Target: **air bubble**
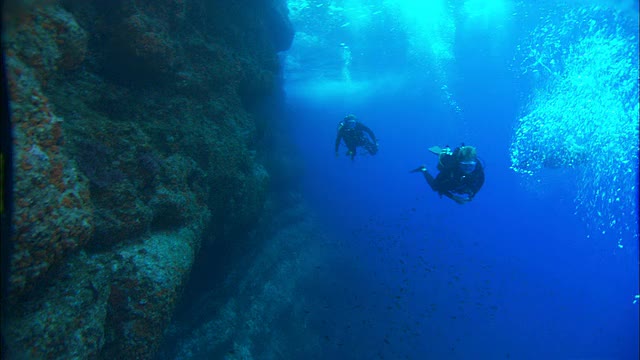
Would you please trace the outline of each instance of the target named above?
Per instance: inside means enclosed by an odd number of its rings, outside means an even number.
[[[635,40],[636,27],[625,28],[618,24],[614,26],[607,24],[610,9],[603,7],[598,9],[579,5],[555,18],[543,17],[542,25],[532,32],[530,41],[523,41],[516,59],[523,73],[531,77],[537,87],[518,121],[510,149],[511,167],[515,172],[530,176],[526,183],[537,192],[547,183],[546,174],[564,171],[576,176],[575,214],[586,222],[587,227],[595,234],[617,238],[628,224],[637,229],[637,218],[628,216],[637,206],[636,168],[629,165],[638,163],[638,89],[637,85],[638,73],[637,64],[629,59],[638,59],[638,44]]]

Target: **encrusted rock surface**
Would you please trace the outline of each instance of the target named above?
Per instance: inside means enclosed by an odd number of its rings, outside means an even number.
[[[199,300],[192,303],[189,312],[178,317],[169,329],[167,337],[168,342],[158,356],[158,360],[171,359],[301,359],[308,358],[310,354],[321,354],[324,345],[318,336],[314,336],[307,322],[309,311],[306,299],[302,298],[303,289],[317,273],[318,269],[336,248],[331,239],[324,234],[311,212],[301,199],[297,198],[276,216],[276,223],[268,226],[273,232],[268,241],[254,249],[255,253],[243,266],[235,266],[234,270],[225,274],[225,280],[200,296]]]
[[[200,247],[204,230],[220,244],[233,241],[236,235],[249,232],[262,215],[271,175],[258,160],[265,149],[258,147],[269,125],[268,115],[255,110],[276,89],[280,69],[276,53],[289,47],[293,35],[284,0],[255,0],[243,2],[192,0],[125,0],[111,1],[65,0],[56,2],[32,2],[13,17],[2,38],[7,62],[16,153],[15,206],[10,306],[4,328],[9,349],[15,357],[42,358],[125,358],[148,359],[154,356]]]

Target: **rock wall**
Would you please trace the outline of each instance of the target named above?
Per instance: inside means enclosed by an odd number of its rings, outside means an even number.
[[[209,0],[66,0],[41,3],[30,1],[8,16],[2,45],[7,62],[15,151],[15,231],[10,288],[10,310],[3,329],[9,348],[16,357],[41,358],[150,358],[154,355],[199,250],[204,230],[221,245],[251,230],[261,216],[271,177],[260,160],[271,119],[256,110],[277,89],[280,68],[276,52],[289,48],[293,35],[284,0],[213,1]]]

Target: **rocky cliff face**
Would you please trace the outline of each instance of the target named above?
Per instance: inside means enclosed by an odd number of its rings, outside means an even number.
[[[10,287],[11,312],[7,315],[5,333],[12,352],[32,358],[152,358],[197,255],[205,229],[217,243],[227,243],[250,230],[262,215],[270,176],[259,160],[270,124],[268,116],[255,110],[277,87],[280,68],[276,53],[289,47],[293,35],[284,0],[215,1],[211,0],[65,0],[24,7],[12,15],[3,35],[3,50],[7,59],[15,151],[15,231]]]

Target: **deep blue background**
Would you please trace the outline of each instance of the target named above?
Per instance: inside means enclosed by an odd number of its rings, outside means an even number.
[[[336,243],[333,258],[307,283],[303,298],[315,309],[308,323],[325,341],[323,358],[444,358],[583,359],[587,358],[638,359],[638,305],[631,304],[638,291],[638,245],[618,249],[615,242],[590,237],[584,222],[575,215],[575,173],[561,170],[545,174],[550,181],[540,191],[531,191],[522,186],[522,176],[510,170],[509,146],[529,85],[516,77],[508,65],[517,36],[506,39],[499,52],[480,53],[476,36],[462,33],[456,40],[456,60],[449,81],[463,112],[457,112],[443,102],[438,91],[410,82],[398,90],[377,93],[363,101],[341,97],[314,102],[289,94],[291,127],[305,164],[304,185],[307,198]],[[421,175],[407,172],[424,163],[435,173],[436,157],[426,151],[431,145],[457,145],[462,142],[475,146],[486,165],[486,183],[473,202],[460,206],[430,190]],[[381,139],[378,156],[357,156],[354,162],[344,156],[344,146],[338,159],[333,152],[337,123],[348,113],[356,114]]]

